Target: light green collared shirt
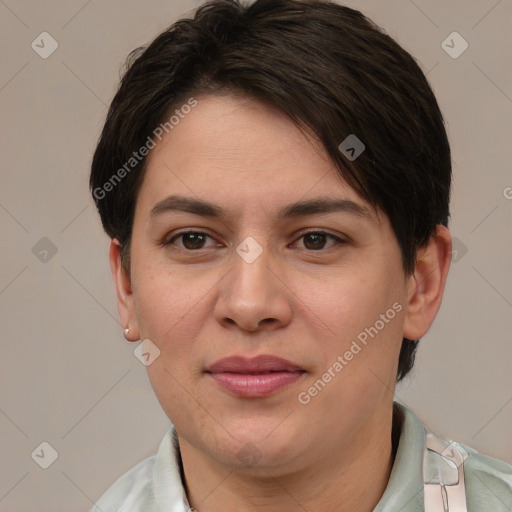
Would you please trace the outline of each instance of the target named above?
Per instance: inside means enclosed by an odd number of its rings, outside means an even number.
[[[181,460],[176,432],[172,425],[161,442],[157,454],[140,462],[118,479],[103,495],[90,512],[190,512],[190,508],[181,476]],[[395,402],[394,407],[394,420],[400,431],[400,435],[394,463],[387,486],[374,512],[425,512],[424,503],[424,475],[435,473],[434,457],[425,457],[426,431],[424,426],[411,410]],[[500,460],[486,456],[467,446],[452,441],[464,454],[465,489],[468,512],[512,512],[512,465]]]

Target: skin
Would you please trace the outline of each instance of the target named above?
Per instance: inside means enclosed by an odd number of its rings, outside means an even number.
[[[198,105],[152,150],[136,206],[132,235],[130,275],[122,267],[117,239],[111,240],[110,259],[122,325],[130,327],[129,341],[149,339],[160,349],[160,356],[146,369],[160,404],[178,431],[189,502],[199,512],[215,512],[223,510],[279,512],[306,510],[370,512],[376,506],[387,485],[393,462],[391,436],[393,396],[402,337],[418,339],[428,331],[440,306],[451,257],[451,233],[441,225],[426,247],[419,250],[415,274],[404,275],[399,246],[386,215],[373,211],[341,178],[321,146],[277,110],[250,98],[227,96],[198,96]],[[229,355],[253,356],[269,353],[293,361],[307,371],[300,380],[264,398],[242,398],[229,393],[203,372],[208,365]],[[397,301],[402,308],[306,406],[298,401],[298,394],[309,389],[348,349],[359,333],[371,326]],[[287,204],[319,197],[347,199],[369,209],[367,219],[345,211],[277,220],[277,211]],[[170,210],[152,220],[149,212],[157,203],[171,194],[210,201],[228,210],[228,217],[222,220]],[[249,264],[235,250],[248,237],[255,238],[263,252]],[[211,238],[178,238],[164,246],[182,228],[207,233]],[[345,241],[341,244],[328,237],[316,239],[304,235],[304,231],[324,231]],[[239,459],[237,453],[244,448],[252,453],[252,462]]]

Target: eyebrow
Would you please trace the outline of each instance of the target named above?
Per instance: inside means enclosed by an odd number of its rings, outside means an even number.
[[[370,211],[367,207],[346,199],[326,198],[319,197],[314,199],[292,203],[280,209],[277,216],[278,220],[283,220],[294,217],[307,216],[337,212],[347,213],[370,221],[372,217]],[[190,213],[201,216],[220,219],[225,221],[229,216],[229,212],[225,209],[208,201],[175,195],[170,195],[157,203],[151,210],[149,218],[153,219],[162,214],[171,211],[180,211]]]

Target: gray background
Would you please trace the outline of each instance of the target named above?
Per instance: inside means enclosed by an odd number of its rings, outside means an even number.
[[[137,344],[125,342],[119,321],[108,261],[108,243],[88,191],[88,175],[92,153],[118,82],[120,68],[130,50],[153,39],[164,28],[201,4],[191,0],[114,1],[80,0],[66,1],[0,0],[0,32],[2,55],[0,70],[1,150],[0,224],[1,234],[0,298],[2,339],[0,402],[0,511],[85,511],[121,474],[144,458],[153,455],[170,423],[153,394],[143,365],[132,354]],[[511,136],[512,132],[511,0],[446,1],[440,0],[354,0],[345,3],[367,14],[419,60],[430,81],[445,116],[453,153],[454,181],[451,231],[458,241],[441,311],[428,335],[421,342],[414,375],[397,388],[396,399],[408,405],[436,434],[465,443],[484,453],[512,463],[512,314],[511,216],[512,210]],[[30,455],[45,440],[58,452],[58,459],[44,471]],[[43,60],[30,45],[45,30],[60,46],[51,56]],[[455,60],[440,45],[455,30],[469,43],[469,48]],[[58,251],[53,255],[40,252],[49,245],[47,237]]]

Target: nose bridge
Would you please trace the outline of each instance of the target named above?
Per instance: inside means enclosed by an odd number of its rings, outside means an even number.
[[[216,306],[216,314],[220,322],[231,321],[248,330],[255,330],[265,320],[271,319],[275,321],[283,322],[290,318],[290,307],[283,291],[283,287],[279,280],[276,276],[271,256],[272,252],[262,237],[259,242],[254,238],[249,236],[240,243],[233,253],[231,270],[223,281],[218,302]]]
[[[233,256],[233,266],[231,274],[231,292],[237,294],[241,300],[247,301],[248,303],[262,300],[270,293],[269,288],[272,284],[270,268],[270,250],[267,243],[260,238],[259,242],[250,235],[239,244]]]

